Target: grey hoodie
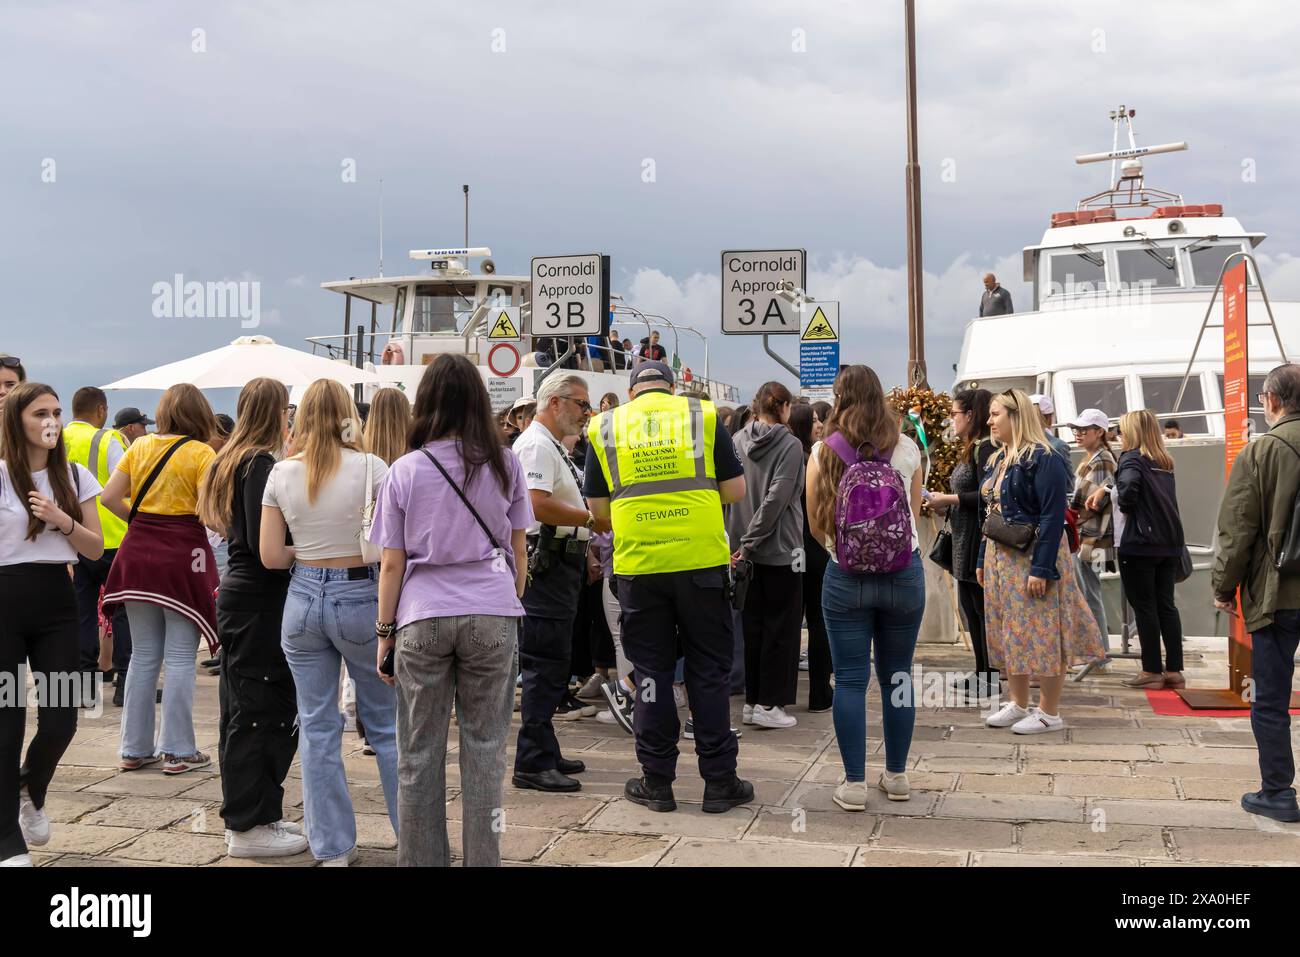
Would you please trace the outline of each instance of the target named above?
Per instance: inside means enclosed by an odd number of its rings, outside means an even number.
[[[805,465],[802,443],[783,425],[770,425],[756,420],[749,423],[732,438],[743,466],[746,488],[745,498],[729,506],[726,523],[731,551],[743,550],[744,556],[759,564],[790,566],[803,546],[803,518],[800,495],[804,483]]]

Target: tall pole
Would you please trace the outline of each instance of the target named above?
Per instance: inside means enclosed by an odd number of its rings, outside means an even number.
[[[469,194],[470,188],[468,184],[463,184],[464,202],[464,220],[465,248],[469,249]]]
[[[924,352],[924,315],[920,175],[918,157],[915,46],[915,0],[904,0],[905,13],[906,113],[907,135],[906,194],[909,353],[908,378],[910,386],[928,386]]]

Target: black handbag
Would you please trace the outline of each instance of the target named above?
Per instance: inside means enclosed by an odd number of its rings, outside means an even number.
[[[982,531],[985,537],[995,542],[1022,552],[1031,550],[1037,539],[1037,526],[1019,523],[1008,522],[1001,514],[1000,509],[995,508],[990,510],[985,520]]]
[[[950,574],[954,574],[954,562],[953,539],[949,522],[946,522],[937,535],[928,556],[931,561]]]

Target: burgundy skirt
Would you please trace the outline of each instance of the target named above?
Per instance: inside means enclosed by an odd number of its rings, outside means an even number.
[[[216,563],[203,526],[194,515],[171,516],[139,512],[131,523],[114,559],[104,590],[103,609],[108,617],[118,605],[130,601],[150,603],[172,611],[192,620],[214,656],[219,645],[216,621],[214,594],[218,581]]]

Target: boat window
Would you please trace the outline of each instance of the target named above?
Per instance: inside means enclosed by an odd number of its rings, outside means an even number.
[[[1076,411],[1091,408],[1101,409],[1108,417],[1115,418],[1129,411],[1124,378],[1072,382]]]
[[[1081,252],[1079,253],[1055,253],[1050,258],[1051,278],[1048,296],[1084,294],[1104,290],[1106,286],[1104,260],[1096,253]]]
[[[1145,245],[1135,249],[1123,249],[1116,251],[1120,282],[1126,286],[1177,287],[1179,283],[1175,248],[1153,245]]]
[[[474,283],[438,283],[434,284],[420,284],[415,287],[415,297],[411,320],[411,333],[455,333],[473,311],[475,288]]]
[[[1213,287],[1217,282],[1224,262],[1230,254],[1242,251],[1242,245],[1238,243],[1204,243],[1198,242],[1187,247],[1193,274],[1194,285]],[[1248,285],[1252,283],[1248,266]]]
[[[1257,395],[1262,392],[1266,374],[1250,374],[1248,378],[1248,405],[1253,408],[1257,407]],[[1267,423],[1262,412],[1252,412],[1250,416],[1255,434],[1262,434],[1268,431]],[[1221,372],[1217,377],[1220,398],[1224,400],[1224,376]]]
[[[398,332],[401,328],[405,307],[407,291],[405,285],[398,288],[395,300],[392,326],[391,328],[393,332]]]
[[[1209,430],[1206,416],[1202,415],[1185,417],[1179,414],[1182,410],[1202,410],[1206,408],[1200,376],[1194,373],[1187,381],[1187,386],[1177,410],[1172,408],[1183,380],[1183,376],[1141,376],[1144,405],[1160,418],[1161,424],[1171,418],[1177,418],[1184,434],[1206,434]]]

